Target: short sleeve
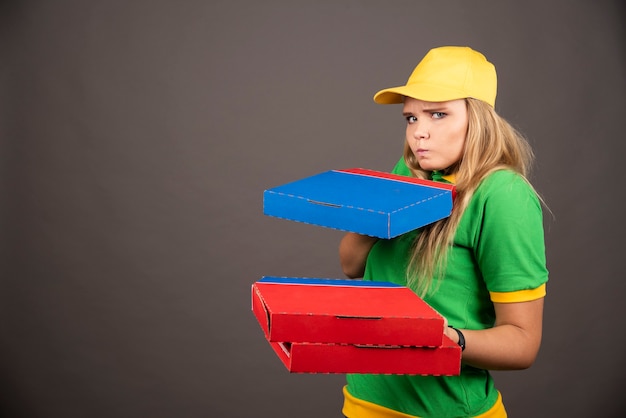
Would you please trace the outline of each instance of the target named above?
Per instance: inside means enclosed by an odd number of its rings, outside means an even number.
[[[546,266],[543,219],[540,201],[532,188],[521,176],[509,171],[500,171],[489,176],[476,192],[482,214],[475,249],[475,255],[488,290],[492,295],[507,301],[506,294],[515,291],[535,298],[538,294],[537,289],[542,289],[548,279],[548,272]]]

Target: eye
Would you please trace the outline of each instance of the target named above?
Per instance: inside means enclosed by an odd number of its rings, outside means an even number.
[[[408,124],[412,124],[416,122],[417,121],[417,117],[410,115],[411,116],[406,116],[406,119]]]
[[[433,119],[441,119],[448,115],[447,114],[443,112],[432,112],[432,115]]]

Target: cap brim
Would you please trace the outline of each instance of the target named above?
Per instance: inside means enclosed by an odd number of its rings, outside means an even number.
[[[454,89],[450,89],[440,86],[435,87],[427,84],[410,84],[412,85],[401,86],[385,89],[378,92],[374,95],[374,101],[379,104],[394,104],[403,103],[405,97],[409,97],[421,100],[433,102],[441,102],[459,99],[463,99],[467,97],[464,93]]]
[[[386,89],[380,91],[375,94],[373,99],[376,103],[381,104],[394,104],[403,103],[405,95],[401,92],[404,87],[396,87],[392,88]]]

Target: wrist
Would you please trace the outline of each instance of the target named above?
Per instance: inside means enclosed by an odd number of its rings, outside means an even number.
[[[457,343],[461,348],[462,351],[464,351],[466,346],[464,334],[458,329],[450,325],[448,327],[454,331],[454,332],[457,336]]]

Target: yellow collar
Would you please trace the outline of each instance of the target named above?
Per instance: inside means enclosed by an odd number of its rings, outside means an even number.
[[[456,175],[454,174],[449,174],[451,175],[442,176],[442,178],[451,183],[454,184],[456,183]]]

